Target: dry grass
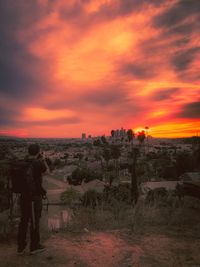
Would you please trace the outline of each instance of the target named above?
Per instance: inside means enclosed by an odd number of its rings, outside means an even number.
[[[199,216],[200,206],[200,201],[190,198],[186,198],[180,202],[176,199],[167,201],[159,200],[152,204],[147,203],[143,200],[140,200],[134,208],[122,202],[115,200],[109,204],[103,203],[95,208],[90,208],[80,207],[74,211],[74,215],[70,224],[67,229],[71,231],[82,231],[85,227],[89,230],[102,230],[123,229],[125,228],[130,230],[135,233],[143,233],[151,231],[157,231],[158,233],[161,231],[174,231],[174,233],[181,234],[185,231],[190,234],[200,236],[200,220]]]

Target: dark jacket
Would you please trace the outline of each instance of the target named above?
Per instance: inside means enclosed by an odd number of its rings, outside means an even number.
[[[34,181],[35,187],[35,191],[34,195],[37,196],[42,196],[46,195],[46,192],[42,185],[42,174],[46,171],[46,167],[42,159],[36,159],[28,157],[27,156],[26,161],[28,164],[32,164],[32,168]],[[26,196],[26,193],[25,194]]]

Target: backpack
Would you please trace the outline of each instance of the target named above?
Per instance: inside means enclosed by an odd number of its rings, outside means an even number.
[[[33,174],[33,161],[18,160],[12,163],[11,172],[11,189],[13,193],[19,194],[23,194],[27,195],[32,196],[36,193],[36,187],[35,180]]]

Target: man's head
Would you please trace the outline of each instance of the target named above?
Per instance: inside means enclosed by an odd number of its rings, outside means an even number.
[[[40,152],[40,146],[39,145],[35,143],[36,144],[33,144],[29,145],[28,150],[29,155],[32,156],[37,156]]]

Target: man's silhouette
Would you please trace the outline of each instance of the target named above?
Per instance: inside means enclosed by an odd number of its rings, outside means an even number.
[[[40,244],[40,231],[39,226],[42,209],[42,198],[46,198],[46,192],[42,186],[42,174],[46,171],[48,167],[45,160],[43,156],[40,152],[40,146],[37,144],[31,144],[28,148],[28,155],[25,160],[30,167],[29,168],[32,178],[32,187],[35,188],[31,191],[28,189],[20,195],[20,199],[21,219],[19,224],[18,233],[18,254],[21,255],[24,253],[27,243],[27,234],[29,223],[30,225],[30,253],[33,254],[43,251],[46,248]]]

